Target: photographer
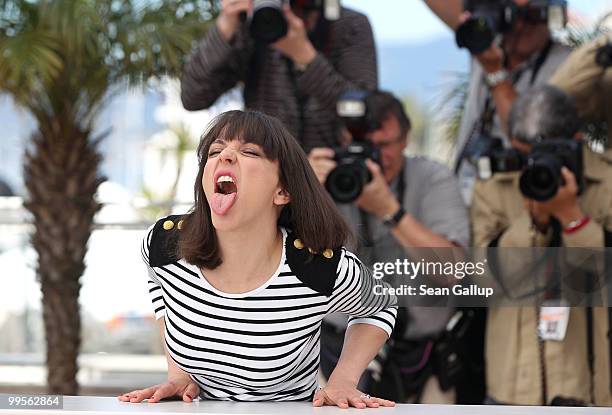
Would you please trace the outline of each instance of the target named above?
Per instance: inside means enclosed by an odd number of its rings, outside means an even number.
[[[306,150],[319,146],[331,146],[337,144],[335,105],[340,94],[349,89],[360,88],[371,90],[377,87],[376,51],[370,24],[365,16],[350,9],[339,8],[339,16],[327,16],[324,7],[331,0],[275,1],[283,6],[281,11],[270,8],[265,12],[279,14],[277,25],[282,29],[285,23],[286,35],[270,43],[273,38],[268,17],[264,16],[261,25],[255,25],[254,11],[265,3],[255,0],[222,0],[222,12],[186,65],[181,85],[181,96],[184,107],[189,110],[201,110],[211,106],[219,96],[239,83],[245,84],[243,93],[246,107],[264,112],[280,119]],[[248,12],[250,17],[245,21],[240,17]]]
[[[612,159],[612,34],[608,33],[597,38],[585,44],[572,53],[568,59],[560,67],[550,81],[551,85],[557,86],[573,97],[576,102],[581,119],[586,122],[600,123],[606,121],[608,126],[607,157]]]
[[[469,227],[467,211],[461,199],[456,182],[450,171],[442,165],[422,157],[408,157],[403,154],[408,142],[411,125],[400,101],[387,92],[373,92],[367,97],[366,104],[370,130],[364,137],[379,153],[379,164],[368,158],[366,163],[371,179],[352,203],[338,203],[341,212],[359,237],[358,253],[368,267],[378,262],[393,262],[407,257],[407,251],[412,248],[449,248],[469,245]],[[418,365],[418,361],[425,361],[423,368],[403,377],[399,383],[383,370],[381,382],[389,382],[383,393],[402,401],[429,403],[455,403],[454,385],[442,389],[437,375],[432,368],[434,359],[427,351],[444,330],[455,310],[444,307],[427,308],[417,307],[407,308],[405,302],[398,313],[404,313],[406,330],[402,333],[396,328],[396,344],[409,344],[406,354],[400,357],[407,366]],[[327,181],[341,162],[332,148],[314,148],[309,155],[309,161],[320,182],[333,189]],[[325,325],[322,340],[322,366],[324,375],[334,366],[333,334],[326,337]],[[328,320],[336,329],[337,346],[341,345],[344,327],[343,321]],[[329,193],[337,200],[341,198],[337,187]],[[350,180],[339,180],[346,184]]]
[[[474,246],[504,248],[504,254],[511,248],[559,246],[570,248],[598,248],[612,244],[612,163],[579,142],[579,122],[575,105],[569,96],[557,88],[545,85],[531,89],[517,98],[509,115],[509,127],[514,147],[530,160],[522,171],[497,171],[489,180],[476,182],[472,212]],[[543,321],[543,307],[511,307],[489,308],[486,334],[487,402],[524,405],[546,405],[569,401],[612,406],[610,391],[610,361],[607,308],[603,307],[580,308],[556,307],[561,316],[558,327],[567,326],[567,331],[550,338],[537,332]],[[546,166],[556,165],[558,159],[564,167],[548,176],[532,175],[536,168],[551,160]]]
[[[570,49],[552,40],[549,25],[563,26],[564,22],[553,21],[555,17],[565,17],[565,3],[557,0],[465,0],[462,13],[453,18],[452,14],[461,9],[462,0],[425,0],[426,4],[455,31],[458,45],[468,48],[473,56],[467,98],[456,143],[455,170],[458,175],[462,195],[467,204],[471,203],[473,187],[476,180],[476,169],[474,162],[493,137],[501,137],[506,147],[511,145],[505,133],[509,110],[517,95],[547,81],[570,53]]]

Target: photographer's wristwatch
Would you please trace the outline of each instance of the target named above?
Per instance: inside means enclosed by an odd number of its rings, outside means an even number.
[[[489,88],[494,88],[498,85],[510,78],[509,72],[504,69],[503,69],[490,73],[485,73],[485,81]]]
[[[390,228],[393,228],[397,226],[406,213],[407,212],[401,207],[393,214],[389,214],[385,215],[382,217],[382,221],[384,225]]]

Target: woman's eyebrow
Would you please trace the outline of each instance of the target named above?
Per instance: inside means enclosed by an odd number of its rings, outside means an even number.
[[[211,145],[214,144],[225,144],[228,142],[224,139],[222,138],[218,138],[214,140],[211,144]]]

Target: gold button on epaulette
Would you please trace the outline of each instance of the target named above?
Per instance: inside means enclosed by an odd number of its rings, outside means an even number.
[[[177,227],[180,231],[183,227],[183,222],[184,222],[183,220],[179,220],[179,222],[177,223]]]
[[[163,224],[163,225],[164,230],[169,230],[173,229],[174,225],[174,222],[170,220],[166,220]]]
[[[322,254],[325,258],[330,259],[332,258],[334,254],[332,249],[327,248],[329,249],[325,249]]]
[[[300,250],[304,248],[304,244],[303,243],[300,239],[295,239],[293,243],[295,248],[300,249]]]

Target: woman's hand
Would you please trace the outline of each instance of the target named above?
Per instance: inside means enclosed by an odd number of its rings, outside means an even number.
[[[395,406],[395,402],[370,396],[359,391],[354,383],[348,381],[338,380],[334,380],[330,379],[327,386],[317,391],[314,396],[313,401],[313,406],[317,407],[327,405],[337,406],[344,409],[349,408],[350,406],[361,409],[368,408],[387,407],[391,407]]]
[[[169,380],[165,383],[156,385],[142,390],[137,390],[118,396],[119,401],[134,403],[142,402],[144,399],[148,399],[148,403],[154,403],[159,401],[164,398],[177,396],[186,402],[192,402],[194,398],[198,396],[200,391],[199,386],[189,378],[183,378],[181,379]]]

